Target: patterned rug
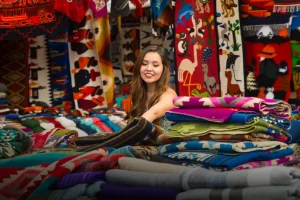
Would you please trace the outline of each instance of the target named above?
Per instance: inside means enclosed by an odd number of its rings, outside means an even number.
[[[221,96],[245,96],[244,80],[243,47],[241,33],[239,2],[238,0],[234,0],[228,7],[224,5],[224,1],[218,1],[216,6],[217,12],[216,14],[217,18],[217,24],[219,51],[220,80],[221,84]]]
[[[220,87],[218,63],[217,56],[218,56],[216,34],[215,27],[216,27],[214,14],[215,12],[215,8],[214,1],[190,0],[184,0],[182,1],[177,1],[175,8],[175,31],[176,35],[175,44],[176,61],[178,76],[178,85],[179,95],[184,96],[200,96],[205,97],[216,96],[220,96]]]
[[[80,108],[86,110],[96,108],[107,107],[107,103],[105,97],[103,83],[101,76],[99,64],[98,53],[96,48],[95,39],[95,35],[93,29],[91,12],[89,11],[86,15],[85,20],[81,23],[70,22],[70,27],[68,37],[68,46],[69,56],[71,75],[71,82],[73,91],[73,95],[75,104],[75,108]]]
[[[5,84],[7,87],[9,105],[18,108],[28,107],[29,103],[29,82],[28,84],[29,74],[28,59],[29,45],[27,40],[10,41],[6,41],[2,40],[0,43],[0,82]]]
[[[48,48],[47,41],[45,36],[39,36],[35,38],[28,38],[29,44],[30,54],[28,58],[29,67],[30,71],[29,85],[30,99],[29,98],[30,103],[37,101],[45,102],[50,106],[52,106],[52,98],[51,83],[49,77],[50,77],[50,73],[48,59]]]

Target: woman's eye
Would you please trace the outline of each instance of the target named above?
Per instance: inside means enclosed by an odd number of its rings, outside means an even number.
[[[159,65],[154,65],[154,67],[159,67]]]
[[[142,63],[143,66],[144,64],[144,66],[148,64],[146,63]]]

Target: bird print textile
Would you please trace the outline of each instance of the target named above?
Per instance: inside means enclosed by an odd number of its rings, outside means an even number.
[[[177,71],[178,89],[179,95],[187,96],[206,97],[215,97],[220,96],[220,85],[218,63],[217,58],[218,54],[216,36],[217,36],[215,28],[216,27],[215,20],[215,8],[214,1],[210,0],[185,0],[181,1],[177,1],[175,7],[175,31],[176,35],[175,42],[175,50]]]
[[[216,27],[218,34],[218,43],[219,63],[219,67],[220,71],[219,73],[221,85],[221,96],[245,96],[244,80],[243,49],[240,20],[240,13],[238,4],[238,0],[221,0],[216,2]]]

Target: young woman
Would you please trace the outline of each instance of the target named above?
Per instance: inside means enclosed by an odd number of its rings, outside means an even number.
[[[158,125],[163,126],[164,116],[167,111],[174,107],[172,100],[177,96],[176,92],[169,87],[170,73],[170,62],[166,51],[161,47],[154,45],[150,45],[143,50],[139,55],[135,64],[133,71],[133,76],[131,86],[131,94],[132,102],[130,114],[130,120],[136,117],[142,117]]]

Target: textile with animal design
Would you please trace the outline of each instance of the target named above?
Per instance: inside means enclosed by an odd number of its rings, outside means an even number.
[[[175,11],[175,29],[176,37],[174,47],[175,45],[175,50],[177,70],[178,78],[177,76],[179,94],[187,96],[220,96],[220,86],[217,58],[218,54],[217,49],[216,33],[215,29],[216,27],[214,15],[215,9],[214,1],[204,0],[199,0],[195,1],[189,0],[183,0],[185,1],[176,2]]]
[[[286,143],[275,141],[271,141],[249,142],[250,141],[243,142],[239,142],[235,143],[227,142],[205,141],[183,141],[185,142],[180,142],[169,144],[164,145],[160,145],[158,148],[158,153],[160,154],[176,152],[185,151],[212,151],[220,153],[238,153],[253,152],[261,150],[277,150],[279,151],[288,148],[288,146]]]
[[[103,88],[106,101],[108,106],[112,107],[114,103],[114,73],[112,64],[111,60],[110,43],[110,31],[109,20],[107,16],[103,16],[102,18],[96,19],[93,20],[93,26],[96,45],[97,50],[99,59],[99,63],[101,75],[101,79],[103,83]],[[105,8],[102,8],[106,10],[106,5]]]
[[[216,18],[216,26],[218,33],[218,42],[219,60],[219,64],[221,88],[221,96],[245,96],[244,79],[244,67],[243,63],[244,59],[240,20],[239,1],[235,0],[222,0],[217,2],[216,9],[217,20]]]
[[[192,97],[180,96],[173,99],[173,102],[175,106],[183,108],[216,108],[214,107],[221,108],[237,108],[254,111],[260,113],[264,115],[270,114],[274,114],[276,116],[284,118],[289,118],[291,115],[291,105],[286,102],[280,100],[268,99],[263,99],[252,97],[222,97],[202,98]]]
[[[291,36],[290,34],[291,39],[292,57],[292,74],[293,86],[294,90],[296,93],[296,100],[300,101],[300,12],[294,12],[293,15],[291,26]]]
[[[290,95],[290,83],[292,71],[292,63],[290,41],[286,28],[283,28],[278,32],[273,31],[271,27],[266,25],[260,29],[256,35],[245,37],[245,55],[246,91],[246,95],[262,98],[273,99],[279,99],[287,101]]]
[[[69,54],[71,75],[71,79],[73,91],[73,95],[75,103],[75,108],[81,108],[85,110],[96,108],[106,107],[107,105],[104,92],[103,83],[101,76],[98,57],[95,42],[95,37],[93,29],[91,12],[90,10],[86,15],[85,19],[82,23],[70,22],[72,25],[69,31],[68,39],[69,43]]]
[[[61,106],[65,109],[68,110],[75,107],[74,102],[72,87],[71,80],[71,76],[69,58],[69,52],[68,47],[67,36],[66,32],[59,32],[57,33],[48,35],[47,40],[49,59],[49,66],[50,73],[49,77],[44,80],[49,80],[51,84],[50,83],[51,88],[52,106]]]
[[[166,21],[164,26],[165,32],[157,35],[153,34],[150,9],[144,9],[142,17],[138,19],[138,20],[131,16],[125,17],[122,21],[122,26],[120,32],[120,45],[123,50],[121,53],[121,64],[123,71],[124,75],[131,75],[133,68],[135,62],[140,51],[146,47],[151,44],[158,45],[164,47],[168,53],[172,64],[174,59],[173,56],[173,49],[172,42],[173,30],[167,25],[171,23]],[[171,10],[167,7],[168,13],[170,14]],[[163,26],[158,29],[163,29]],[[163,13],[165,13],[164,8]]]
[[[30,69],[29,80],[29,102],[32,103],[35,101],[39,101],[44,102],[51,106],[53,105],[53,101],[52,90],[51,86],[50,73],[48,51],[48,47],[47,40],[46,36],[39,36],[35,38],[28,38],[30,51],[30,54],[28,58],[28,64]]]

